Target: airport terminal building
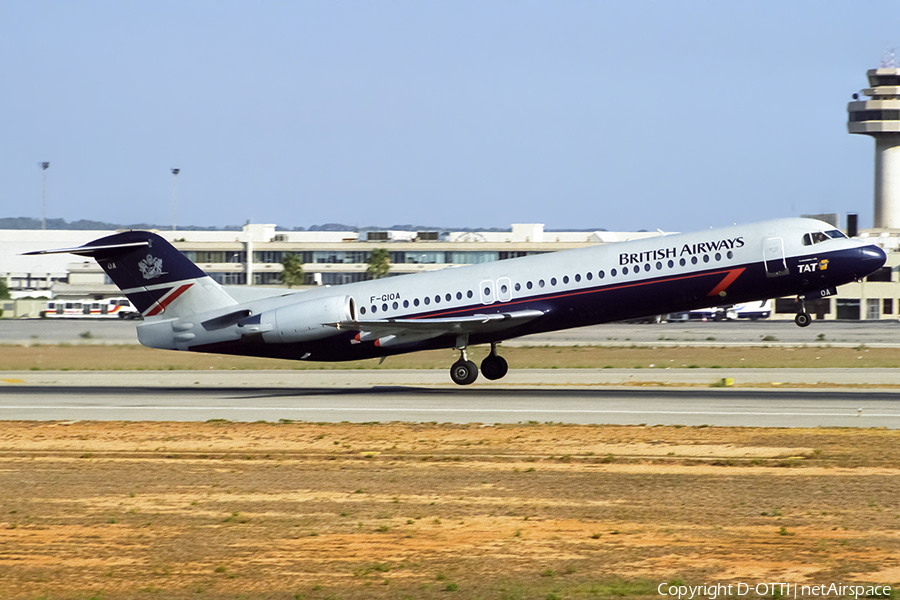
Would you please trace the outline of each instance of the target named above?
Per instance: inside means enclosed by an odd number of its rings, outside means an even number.
[[[389,277],[463,265],[490,262],[581,247],[659,236],[663,232],[549,232],[540,224],[514,224],[509,231],[471,232],[427,231],[278,231],[275,225],[249,224],[240,231],[156,231],[222,285],[281,286],[282,259],[290,253],[301,258],[306,285],[338,285],[365,280],[373,249],[386,249],[390,256]],[[5,278],[14,298],[42,296],[57,299],[100,299],[122,295],[94,260],[68,255],[21,256],[22,252],[41,249],[73,247],[116,232],[64,230],[0,230],[0,277]],[[863,281],[840,287],[837,295],[807,304],[808,311],[817,319],[879,320],[899,318],[900,306],[900,230],[881,230],[862,231],[858,237],[873,239],[889,253],[886,266]],[[4,317],[35,317],[46,308],[46,302],[4,302]],[[775,299],[773,319],[792,319],[797,311],[796,298]]]

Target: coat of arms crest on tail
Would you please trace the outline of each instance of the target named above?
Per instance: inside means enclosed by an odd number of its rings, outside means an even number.
[[[148,254],[145,259],[142,260],[137,264],[142,274],[145,279],[152,279],[160,276],[165,273],[162,270],[162,259],[153,257],[152,255]]]

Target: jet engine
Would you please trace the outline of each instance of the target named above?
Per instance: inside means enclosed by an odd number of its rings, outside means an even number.
[[[354,301],[350,296],[334,296],[325,298],[295,303],[255,315],[241,321],[238,325],[243,334],[261,333],[264,341],[268,343],[287,343],[311,341],[335,335],[340,331],[334,327],[327,325],[343,321],[351,321],[356,319],[356,309]]]

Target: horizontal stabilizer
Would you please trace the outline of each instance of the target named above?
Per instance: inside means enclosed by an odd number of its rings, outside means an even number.
[[[94,257],[100,254],[114,253],[121,250],[130,250],[142,246],[146,247],[150,245],[148,241],[140,241],[136,242],[130,242],[117,244],[94,246],[83,246],[71,248],[33,251],[23,253],[23,255],[38,255],[61,254],[69,253],[78,255]]]

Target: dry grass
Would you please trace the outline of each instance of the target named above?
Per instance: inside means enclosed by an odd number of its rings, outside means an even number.
[[[900,368],[900,353],[891,348],[775,347],[600,347],[589,346],[559,347],[543,346],[539,347],[502,347],[501,352],[514,368],[777,368],[785,367],[814,368],[854,367]],[[379,369],[378,359],[336,363],[306,362],[168,351],[150,349],[137,345],[110,346],[96,345],[75,346],[61,345],[0,346],[0,370],[175,370],[210,369]],[[454,350],[437,350],[391,357],[386,360],[382,368],[399,369],[418,369],[445,368],[458,357]],[[488,352],[488,347],[475,347],[469,352],[473,360],[480,361]]]
[[[692,584],[738,581],[845,582],[900,582],[900,432],[876,430],[637,427],[536,425],[491,427],[393,424],[74,423],[0,423],[0,591],[3,598],[327,599],[442,599],[655,598],[658,583],[677,579]]]

